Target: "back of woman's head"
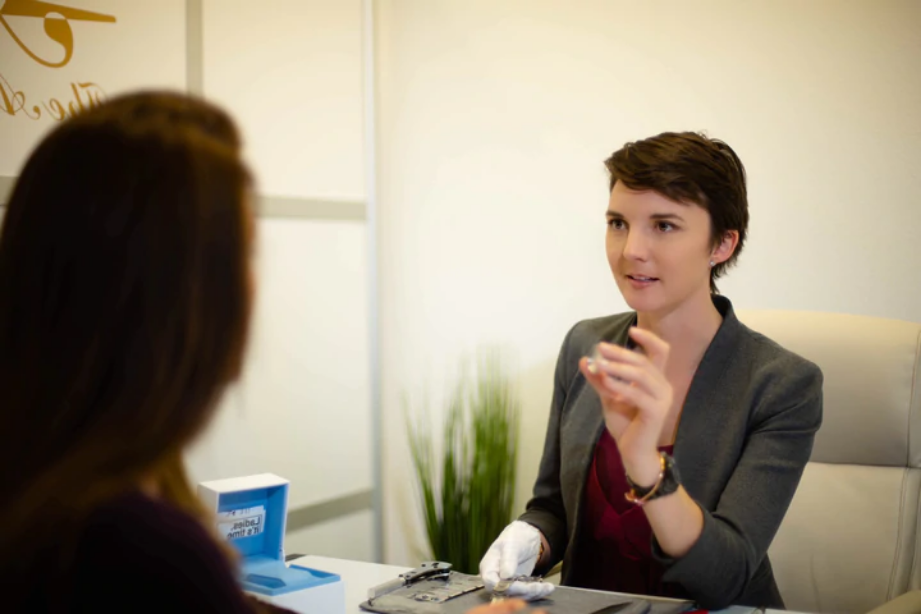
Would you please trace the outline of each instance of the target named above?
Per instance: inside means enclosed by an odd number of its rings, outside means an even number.
[[[37,147],[24,167],[9,202],[0,238],[0,431],[0,516],[6,535],[29,529],[31,539],[56,533],[106,499],[130,489],[188,443],[207,424],[223,390],[239,374],[246,340],[251,300],[249,260],[252,224],[249,210],[249,175],[240,157],[238,133],[228,115],[206,103],[177,94],[143,93],[120,97],[62,124]],[[0,537],[3,563],[18,551],[17,540]]]

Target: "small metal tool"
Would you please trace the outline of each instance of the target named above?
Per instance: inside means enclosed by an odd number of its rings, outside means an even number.
[[[426,562],[416,568],[401,574],[395,579],[373,587],[369,589],[368,599],[371,600],[403,587],[425,580],[437,578],[447,578],[450,574],[452,566],[450,563],[435,561],[430,562]]]

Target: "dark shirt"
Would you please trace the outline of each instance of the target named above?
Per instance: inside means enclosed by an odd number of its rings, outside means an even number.
[[[664,566],[655,559],[651,551],[652,531],[643,508],[627,501],[625,497],[629,487],[617,445],[608,431],[604,428],[597,443],[585,490],[583,509],[585,530],[581,536],[584,563],[586,571],[582,584],[586,588],[636,594],[681,597],[683,593],[678,586],[663,582]],[[659,449],[671,454],[673,446],[664,446]]]
[[[64,567],[70,572],[56,575],[53,562],[61,553],[54,553],[48,558],[49,568],[37,571],[24,611],[53,613],[200,612],[231,614],[252,614],[256,612],[288,612],[277,607],[258,604],[242,592],[238,585],[230,562],[211,536],[197,520],[166,503],[136,493],[122,496],[104,505],[91,514],[78,541],[72,564]]]

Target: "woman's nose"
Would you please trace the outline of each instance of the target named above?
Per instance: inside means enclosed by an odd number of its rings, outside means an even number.
[[[623,256],[628,259],[633,260],[646,260],[648,257],[648,247],[645,239],[640,232],[632,231],[628,231],[623,247]]]

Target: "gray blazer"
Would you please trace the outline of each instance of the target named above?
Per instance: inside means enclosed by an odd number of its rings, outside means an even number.
[[[679,584],[702,608],[719,609],[734,604],[783,608],[766,552],[794,495],[822,419],[822,373],[816,365],[796,355],[739,322],[728,299],[714,295],[713,300],[724,320],[702,359],[686,397],[674,447],[674,456],[683,486],[704,512],[704,527],[700,538],[686,555],[677,560],[664,554],[653,537],[652,552],[666,569],[662,580]],[[635,312],[579,322],[571,329],[563,343],[556,367],[554,392],[544,450],[532,498],[520,519],[537,527],[549,541],[553,566],[563,557],[562,584],[580,586],[578,566],[583,492],[595,446],[604,426],[599,398],[578,369],[578,361],[600,340],[625,345],[629,327],[636,324]]]

